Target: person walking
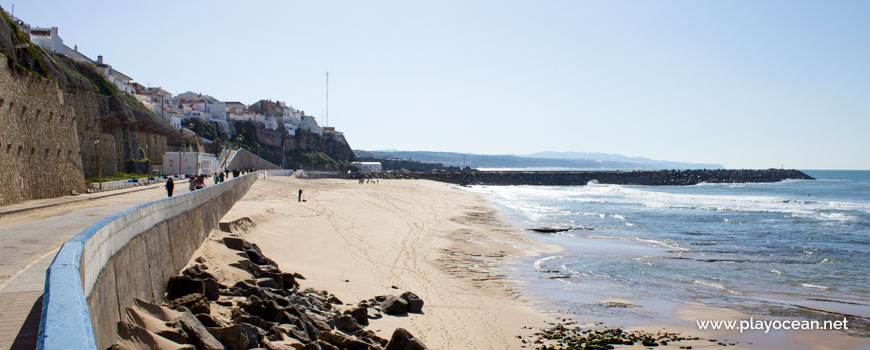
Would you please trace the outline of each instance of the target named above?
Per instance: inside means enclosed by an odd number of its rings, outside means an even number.
[[[196,190],[196,176],[193,176],[189,178],[189,191],[192,192]]]
[[[174,188],[174,183],[172,178],[170,177],[166,183],[165,186],[167,193],[168,197],[172,197]]]
[[[298,194],[298,202],[302,202],[302,197],[301,199],[303,191],[302,189],[299,189]]]

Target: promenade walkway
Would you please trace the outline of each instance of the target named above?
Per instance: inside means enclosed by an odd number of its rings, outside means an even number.
[[[13,349],[34,349],[38,331],[46,269],[63,242],[105,217],[166,196],[163,183],[114,191],[29,201],[13,205],[0,207],[0,350]],[[187,193],[187,181],[176,182],[176,194]]]

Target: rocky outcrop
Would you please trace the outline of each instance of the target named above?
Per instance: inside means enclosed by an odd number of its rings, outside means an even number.
[[[424,179],[464,185],[525,185],[570,186],[586,185],[591,182],[604,184],[665,186],[672,185],[693,185],[701,183],[762,183],[777,182],[790,179],[813,180],[810,176],[798,170],[784,169],[749,170],[705,170],[696,170],[626,171],[533,172],[505,171],[484,172],[480,171],[454,172],[388,172],[357,174],[356,177],[392,179]]]
[[[250,272],[251,278],[228,286],[215,279],[202,259],[168,281],[163,307],[138,300],[125,311],[126,315],[118,325],[118,337],[112,349],[149,348],[200,349],[343,349],[366,350],[401,349],[427,349],[422,341],[403,329],[396,329],[390,340],[383,339],[367,328],[369,320],[382,317],[381,312],[392,314],[405,314],[409,312],[422,312],[423,300],[410,291],[400,296],[381,296],[355,304],[346,304],[330,293],[309,288],[302,289],[296,279],[304,279],[301,275],[281,271],[275,262],[264,255],[257,245],[238,237],[226,236],[221,241],[226,249],[234,251],[242,259],[230,265]],[[214,289],[215,297],[210,297],[210,289]]]
[[[290,135],[282,129],[272,130],[267,129],[260,123],[244,121],[236,121],[233,125],[239,136],[237,141],[244,147],[263,158],[277,165],[282,165],[286,168],[297,168],[323,170],[344,170],[348,163],[356,159],[353,151],[344,138],[333,134],[318,135],[305,129],[297,129],[295,135]]]

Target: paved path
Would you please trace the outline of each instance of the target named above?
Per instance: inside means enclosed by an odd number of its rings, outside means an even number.
[[[0,208],[0,350],[11,349],[34,349],[38,330],[45,276],[45,271],[62,243],[99,220],[119,212],[167,196],[161,184],[142,187],[70,197],[32,201]],[[176,182],[176,194],[188,193],[186,182]]]

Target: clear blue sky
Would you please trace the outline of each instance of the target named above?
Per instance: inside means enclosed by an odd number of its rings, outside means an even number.
[[[353,148],[450,151],[487,154],[526,153],[548,150],[616,153],[677,161],[720,163],[732,168],[870,169],[870,1],[516,1],[344,2],[322,1],[26,1],[15,2],[15,15],[36,26],[59,26],[62,39],[94,58],[101,53],[109,64],[140,82],[160,86],[174,93],[190,90],[249,104],[263,98],[282,100],[315,115],[324,124],[324,72],[330,70],[330,125],[344,131]],[[8,11],[13,1],[0,0]]]

